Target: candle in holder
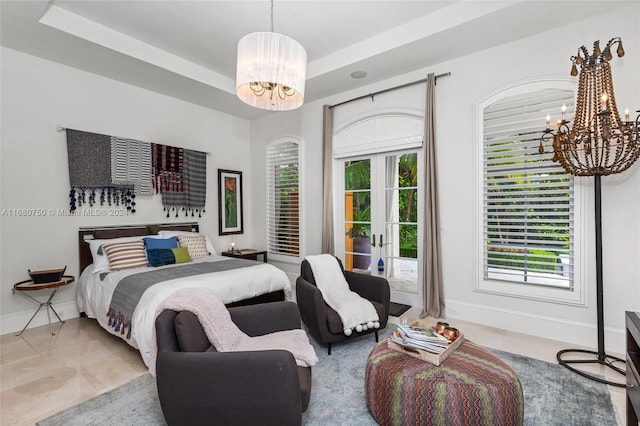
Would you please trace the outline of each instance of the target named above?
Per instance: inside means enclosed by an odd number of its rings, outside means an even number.
[[[563,104],[561,109],[562,113],[562,120],[566,119],[565,118],[565,113],[567,109],[567,108],[566,104]]]
[[[630,116],[629,115],[629,109],[625,109],[625,121],[629,121]]]
[[[606,111],[607,110],[607,106],[608,96],[606,92],[601,96],[602,110],[602,111]]]
[[[546,118],[546,128],[549,129],[550,127],[550,115],[547,115]]]

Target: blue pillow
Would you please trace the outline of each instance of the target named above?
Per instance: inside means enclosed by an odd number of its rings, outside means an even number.
[[[152,238],[148,237],[143,239],[145,246],[146,250],[155,249],[170,249],[179,247],[178,242],[176,236],[164,239],[160,238]]]
[[[169,248],[164,249],[147,249],[147,255],[150,267],[155,267],[172,264],[176,264],[176,258],[174,254],[173,249]]]

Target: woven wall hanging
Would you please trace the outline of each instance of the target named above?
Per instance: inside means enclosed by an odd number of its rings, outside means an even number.
[[[201,217],[206,203],[206,153],[202,152],[130,139],[70,129],[66,128],[70,183],[70,211],[74,211],[79,207],[87,204],[92,207],[98,203],[102,206],[109,205],[124,206],[131,214],[136,212],[135,195],[146,195],[161,194],[163,207],[169,217],[171,211],[175,211],[176,218],[180,210],[188,215]]]

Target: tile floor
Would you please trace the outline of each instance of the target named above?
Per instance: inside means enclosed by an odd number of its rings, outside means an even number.
[[[50,336],[48,325],[29,329],[20,337],[10,334],[0,336],[0,424],[4,426],[15,425],[29,425],[69,407],[121,385],[140,375],[144,374],[147,370],[137,351],[100,328],[95,321],[84,318],[67,320],[55,336]],[[563,343],[451,319],[450,324],[464,331],[466,337],[481,345],[524,355],[555,363],[555,353],[567,345]],[[625,389],[610,387],[619,424],[625,424]],[[417,319],[418,311],[413,307],[400,318],[410,322]],[[607,374],[613,380],[624,380],[623,376],[610,374],[608,369],[600,373]],[[399,318],[391,317],[391,322],[397,322]],[[605,370],[598,365],[595,370]]]

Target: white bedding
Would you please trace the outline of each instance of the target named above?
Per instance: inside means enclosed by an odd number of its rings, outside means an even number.
[[[129,344],[139,350],[146,365],[149,365],[152,334],[156,309],[160,303],[178,289],[189,287],[206,287],[214,289],[218,298],[226,304],[284,289],[286,300],[292,300],[291,284],[283,271],[268,263],[260,263],[253,266],[170,280],[153,285],[143,294],[132,318],[132,333],[130,339],[123,339]],[[110,333],[122,338],[121,334],[108,325],[107,314],[113,293],[119,280],[129,275],[158,268],[140,268],[111,272],[101,281],[99,273],[92,273],[92,265],[88,265],[80,276],[77,294],[77,303],[80,312],[85,312],[89,318],[95,318],[102,327]],[[194,260],[194,262],[218,261],[228,259],[221,256],[210,256]],[[160,268],[172,268],[180,265],[167,265]]]

